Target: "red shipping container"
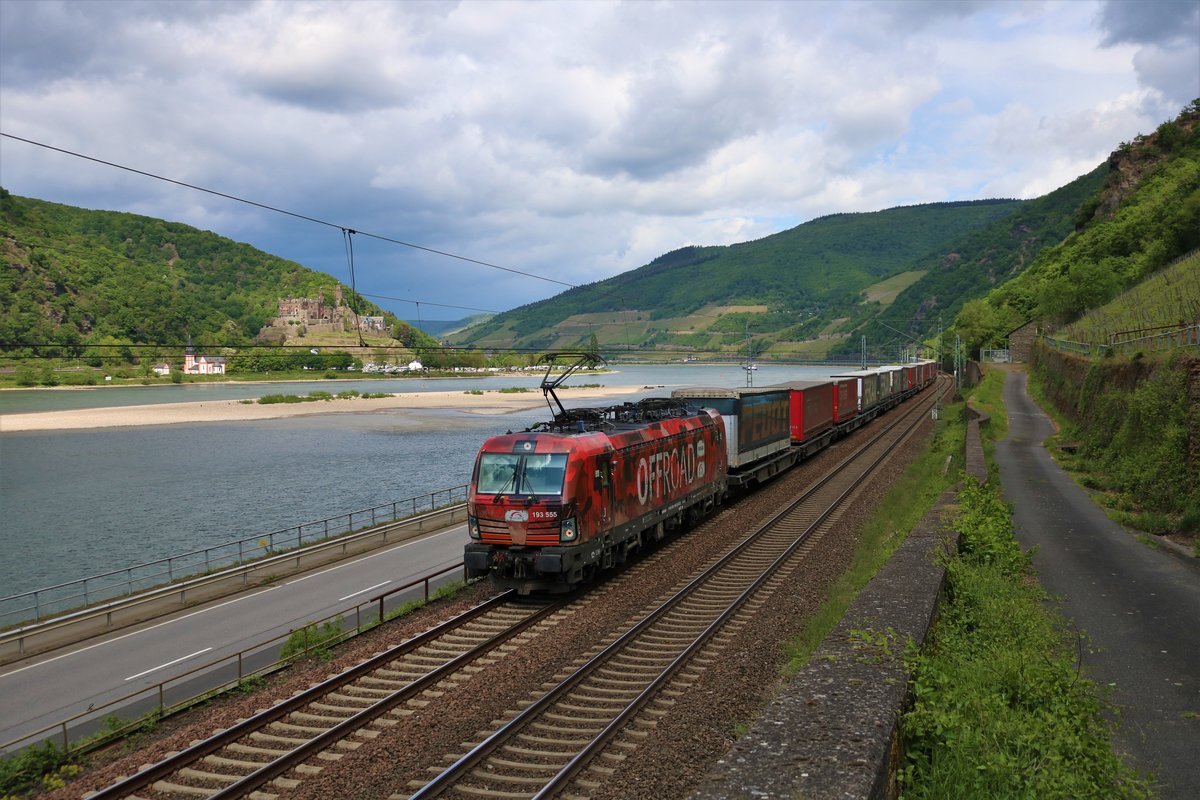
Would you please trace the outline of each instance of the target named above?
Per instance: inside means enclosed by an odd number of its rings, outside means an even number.
[[[791,439],[794,445],[804,443],[818,436],[832,427],[834,423],[835,385],[832,381],[807,380],[799,380],[776,384],[772,387],[789,388],[790,425]]]

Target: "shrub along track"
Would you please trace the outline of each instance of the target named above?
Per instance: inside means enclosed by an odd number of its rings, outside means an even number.
[[[594,590],[554,623],[542,623],[539,638],[502,646],[503,655],[457,689],[437,698],[426,697],[410,707],[402,725],[388,726],[384,735],[358,739],[353,748],[337,751],[341,760],[310,759],[310,765],[326,767],[291,789],[276,783],[266,790],[301,800],[367,796],[409,795],[411,780],[428,781],[430,766],[441,753],[461,753],[491,731],[489,721],[502,718],[530,702],[530,691],[561,678],[565,663],[645,614],[645,600],[672,590],[681,575],[694,574],[813,481],[823,471],[881,427],[882,420],[860,430],[684,536],[673,541]],[[833,534],[820,539],[801,576],[791,579],[789,588],[745,622],[740,634],[724,631],[725,652],[707,669],[689,666],[688,680],[702,673],[693,690],[677,698],[670,714],[648,730],[638,718],[647,746],[626,754],[623,768],[594,793],[597,797],[618,797],[647,792],[660,796],[676,796],[700,777],[706,765],[731,743],[734,726],[751,716],[779,673],[782,640],[794,635],[852,556],[858,523],[868,514],[871,501],[904,467],[905,455],[890,460],[840,520]],[[143,743],[140,754],[116,760],[47,795],[53,799],[79,796],[150,760],[234,720],[330,670],[347,668],[403,636],[411,635],[488,592],[476,586],[472,599],[423,610],[415,616],[372,632],[339,649],[335,665],[303,664],[293,668],[299,675],[289,683],[272,681],[267,689],[249,698],[230,698],[201,713],[198,721],[171,721],[157,741]],[[900,417],[906,406],[887,417]]]

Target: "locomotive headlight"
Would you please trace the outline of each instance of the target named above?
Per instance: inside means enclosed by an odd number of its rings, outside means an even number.
[[[471,538],[477,540],[481,538],[480,535],[478,520],[472,516],[468,516],[468,533]]]
[[[577,537],[578,533],[575,518],[562,520],[560,528],[560,539],[565,542],[574,541]]]

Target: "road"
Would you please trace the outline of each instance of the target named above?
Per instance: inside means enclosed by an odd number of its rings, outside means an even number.
[[[1200,565],[1149,545],[1109,519],[1052,459],[1041,443],[1053,432],[1053,424],[1029,397],[1025,372],[1009,372],[1003,392],[1009,420],[1009,439],[998,443],[995,451],[1005,498],[1014,505],[1014,523],[1021,546],[1039,548],[1032,559],[1042,586],[1057,599],[1064,616],[1085,635],[1088,646],[1081,649],[1082,663],[1091,679],[1113,686],[1112,700],[1121,712],[1115,747],[1137,770],[1154,775],[1161,800],[1194,798],[1200,783],[1200,606]]]
[[[462,524],[444,531],[383,549],[270,586],[193,608],[75,646],[0,668],[0,742],[13,740],[77,714],[167,680],[288,633],[312,621],[334,615],[400,585],[460,561],[467,535]],[[230,666],[226,678],[237,676]]]

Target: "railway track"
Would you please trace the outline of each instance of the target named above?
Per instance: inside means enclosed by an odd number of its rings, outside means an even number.
[[[669,709],[671,695],[684,690],[735,631],[794,574],[804,549],[825,532],[840,505],[929,410],[933,393],[917,398],[864,446],[808,488],[799,499],[673,595],[545,694],[465,753],[449,756],[450,768],[430,767],[434,780],[412,784],[413,796],[512,797],[587,796]],[[331,767],[345,753],[382,734],[483,667],[472,664],[556,613],[578,603],[528,604],[506,593],[204,740],[90,796],[89,800],[120,798],[268,798],[299,785],[306,775]]]
[[[658,605],[638,623],[444,769],[429,768],[438,775],[426,783],[413,781],[411,800],[439,797],[468,798],[587,798],[600,786],[661,716],[668,714],[673,696],[685,690],[751,614],[787,583],[814,542],[831,528],[838,510],[884,459],[915,429],[935,399],[930,392],[875,436],[867,445],[841,462],[788,507],[751,534],[709,568]]]
[[[516,602],[514,593],[504,593],[436,627],[258,713],[91,796],[88,800],[110,800],[114,798],[232,798],[249,796],[270,797],[259,789],[272,781],[278,788],[293,788],[300,779],[280,777],[294,770],[300,775],[320,768],[304,766],[309,759],[337,760],[339,751],[352,750],[389,727],[442,691],[438,686],[462,670],[480,669],[470,665],[513,639],[562,608],[564,603]]]

